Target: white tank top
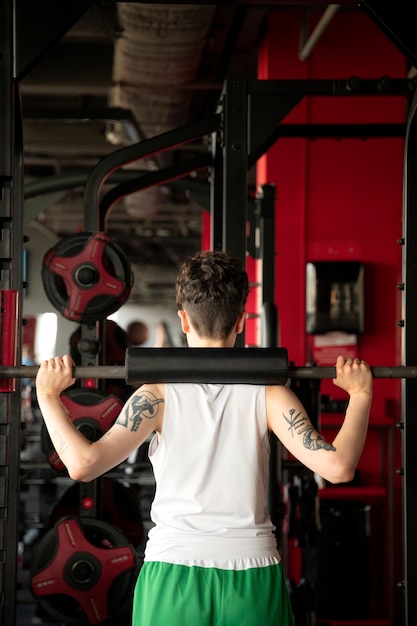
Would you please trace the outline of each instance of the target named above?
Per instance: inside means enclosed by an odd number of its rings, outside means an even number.
[[[149,447],[149,456],[153,467],[156,484],[156,493],[151,509],[151,516],[154,526],[149,532],[144,559],[172,562],[193,561],[225,562],[230,559],[255,559],[259,565],[279,561],[273,525],[267,507],[269,460],[269,441],[265,404],[265,387],[253,385],[185,384],[166,384],[163,426],[161,436],[154,435]]]

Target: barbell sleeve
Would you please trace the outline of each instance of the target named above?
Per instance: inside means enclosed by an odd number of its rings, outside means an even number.
[[[333,366],[326,367],[312,366],[296,367],[289,367],[287,372],[288,378],[301,379],[332,379],[336,378],[336,368]],[[370,366],[373,378],[380,379],[406,379],[417,378],[417,366]]]
[[[111,379],[125,379],[126,375],[125,366],[75,366],[73,369],[73,374],[75,378],[84,379],[88,378]],[[0,366],[0,378],[35,378],[39,369],[39,365],[31,366],[19,365],[21,366]]]

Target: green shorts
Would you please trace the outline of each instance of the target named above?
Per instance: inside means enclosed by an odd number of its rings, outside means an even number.
[[[295,626],[289,595],[280,563],[266,567],[241,570],[229,570],[172,564],[160,562],[145,562],[141,568],[134,592],[132,626]]]

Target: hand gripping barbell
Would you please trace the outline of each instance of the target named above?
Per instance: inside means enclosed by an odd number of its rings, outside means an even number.
[[[132,346],[126,350],[125,366],[75,366],[73,372],[74,378],[125,379],[126,383],[132,385],[147,383],[181,382],[239,384],[237,383],[279,385],[285,384],[288,379],[323,379],[336,377],[335,367],[294,367],[289,365],[287,348],[144,348]],[[370,368],[374,378],[417,378],[417,366],[383,366]],[[38,366],[0,366],[0,378],[36,378]]]

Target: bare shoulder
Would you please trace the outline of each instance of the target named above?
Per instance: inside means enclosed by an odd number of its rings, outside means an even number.
[[[139,406],[148,407],[149,412],[156,415],[163,411],[165,400],[165,385],[161,383],[155,384],[144,384],[135,391],[133,395],[133,401]]]
[[[165,384],[161,383],[157,383],[147,384],[145,383],[138,388],[134,393],[134,395],[138,395],[146,393],[151,396],[154,396],[160,400],[165,401]]]
[[[285,402],[292,401],[296,397],[292,390],[286,385],[268,385],[265,392],[266,396],[267,405],[270,403],[282,402],[287,403]]]
[[[144,384],[134,391],[134,392],[127,401],[118,419],[118,423],[124,425],[130,424],[131,430],[136,431],[140,429],[152,431],[160,431],[162,426],[162,421],[164,412],[165,390],[164,384]]]
[[[304,410],[299,400],[293,391],[286,385],[274,385],[272,386],[267,386],[265,393],[267,419],[269,428],[275,431],[280,419],[285,414],[292,414],[296,411],[304,411]]]

